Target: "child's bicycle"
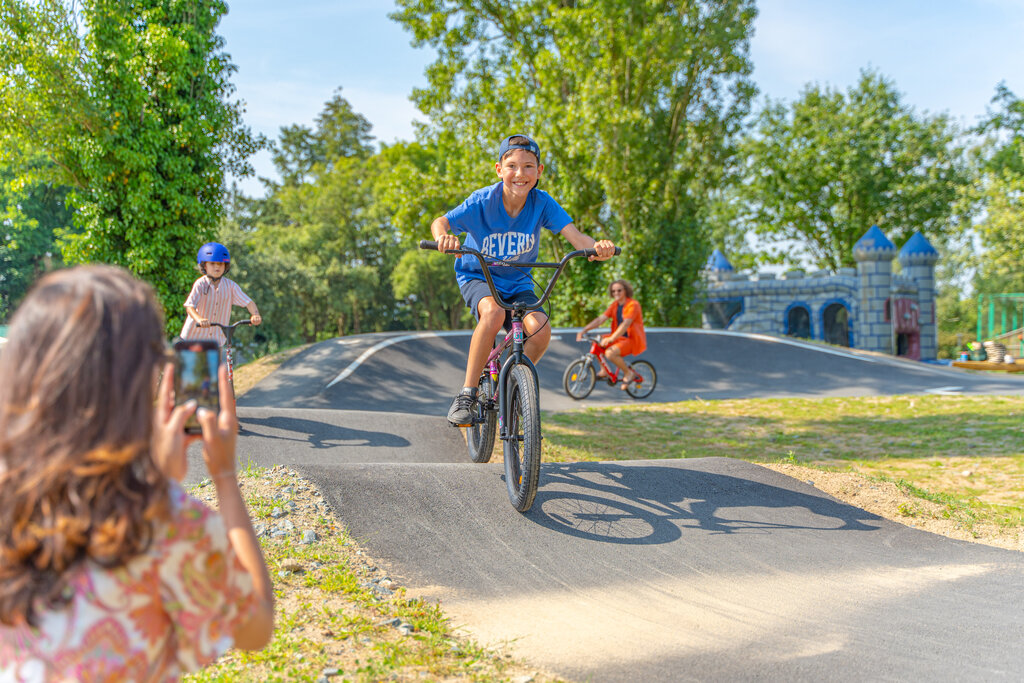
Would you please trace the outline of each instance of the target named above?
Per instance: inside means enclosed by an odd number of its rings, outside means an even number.
[[[234,397],[233,378],[233,335],[237,327],[251,324],[251,319],[243,319],[229,325],[211,322],[211,326],[217,326],[221,328],[226,338],[225,349],[225,355],[229,384]]]
[[[601,334],[591,332],[584,335],[592,346],[587,353],[573,361],[566,368],[563,375],[563,386],[567,394],[574,399],[581,400],[587,397],[592,391],[598,378],[596,369],[599,365],[605,372],[607,376],[603,378],[612,386],[619,382],[618,369],[607,362],[605,356],[605,348],[600,345]],[[644,398],[654,391],[657,380],[657,374],[652,364],[645,360],[634,360],[629,366],[636,375],[626,388],[627,393],[634,398]]]
[[[558,263],[517,263],[499,260],[464,246],[459,249],[445,252],[454,255],[476,255],[495,302],[501,307],[512,312],[511,329],[501,343],[497,344],[490,354],[478,383],[478,394],[473,421],[466,434],[470,457],[474,462],[485,463],[490,459],[494,443],[496,428],[503,445],[505,479],[511,504],[520,512],[530,510],[538,488],[541,457],[541,422],[539,402],[539,383],[536,368],[524,352],[524,317],[530,311],[541,308],[548,299],[556,281],[571,259],[596,255],[595,249],[577,250],[567,254]],[[496,290],[488,266],[502,266],[556,269],[537,303],[528,305],[515,302],[507,304]],[[437,241],[423,241],[418,244],[422,250],[437,250]],[[499,358],[506,349],[511,349],[502,363]],[[621,249],[616,247],[615,254],[621,254]]]

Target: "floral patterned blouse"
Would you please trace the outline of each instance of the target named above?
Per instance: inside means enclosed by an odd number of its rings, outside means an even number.
[[[69,578],[68,589],[74,594],[66,609],[39,612],[39,628],[0,626],[0,683],[50,681],[175,681],[184,672],[196,670],[214,661],[232,645],[233,629],[250,615],[256,599],[250,575],[242,567],[229,543],[221,516],[190,496],[176,483],[170,485],[171,520],[158,527],[150,550],[113,571],[88,562]]]

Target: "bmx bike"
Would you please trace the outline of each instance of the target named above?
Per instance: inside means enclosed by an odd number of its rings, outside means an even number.
[[[589,351],[569,364],[563,374],[563,388],[572,399],[581,400],[590,395],[597,381],[597,367],[602,368],[606,374],[604,378],[611,387],[623,380],[618,377],[618,368],[608,363],[605,356],[605,348],[600,345],[601,333],[585,333],[585,338],[592,344]],[[627,364],[635,374],[635,378],[626,386],[626,392],[634,398],[644,398],[653,392],[657,381],[657,374],[652,364],[645,360],[636,360]]]
[[[464,246],[459,249],[444,252],[453,255],[473,255],[478,259],[486,282],[496,303],[502,308],[511,312],[511,327],[503,341],[495,345],[488,357],[480,377],[472,425],[465,429],[470,458],[477,463],[488,463],[493,450],[496,433],[502,441],[505,478],[510,501],[516,510],[526,513],[532,505],[538,489],[541,457],[541,421],[539,401],[539,383],[536,368],[524,351],[524,319],[527,313],[542,307],[549,297],[559,276],[573,258],[597,255],[594,249],[577,250],[566,254],[558,263],[519,263],[501,260]],[[507,303],[496,290],[489,268],[495,266],[555,269],[554,273],[536,304]],[[437,250],[437,242],[424,240],[419,243],[420,249]],[[615,255],[621,254],[621,248],[615,247]],[[505,358],[502,362],[500,357],[507,351]]]

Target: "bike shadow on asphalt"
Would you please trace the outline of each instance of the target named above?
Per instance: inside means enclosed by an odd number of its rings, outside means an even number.
[[[385,432],[356,429],[307,419],[283,416],[274,416],[259,418],[247,417],[240,422],[239,437],[270,439],[307,443],[315,449],[324,449],[347,445],[351,446],[393,448],[405,448],[410,446],[411,442],[403,437]],[[281,431],[302,436],[296,437],[282,435]],[[263,427],[259,430],[252,430],[253,426]]]
[[[605,462],[547,463],[542,466],[541,476],[542,486],[527,517],[541,526],[578,538],[618,544],[663,544],[678,540],[687,529],[697,529],[713,534],[765,533],[772,530],[857,531],[878,531],[883,518],[856,507],[839,502],[820,493],[802,492],[794,488],[808,486],[793,480],[794,489],[752,479],[679,466],[661,466],[642,463],[623,465]],[[768,479],[789,478],[766,469],[756,475]],[[703,462],[730,461],[725,458],[708,458]]]

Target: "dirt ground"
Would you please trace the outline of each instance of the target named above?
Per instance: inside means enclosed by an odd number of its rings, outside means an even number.
[[[956,539],[974,542],[1024,552],[1024,532],[1015,528],[1008,529],[994,525],[974,524],[968,528],[962,522],[943,516],[944,506],[909,495],[890,482],[876,481],[854,473],[831,472],[787,463],[763,465],[768,468],[811,484],[820,490],[844,502],[900,524]]]

